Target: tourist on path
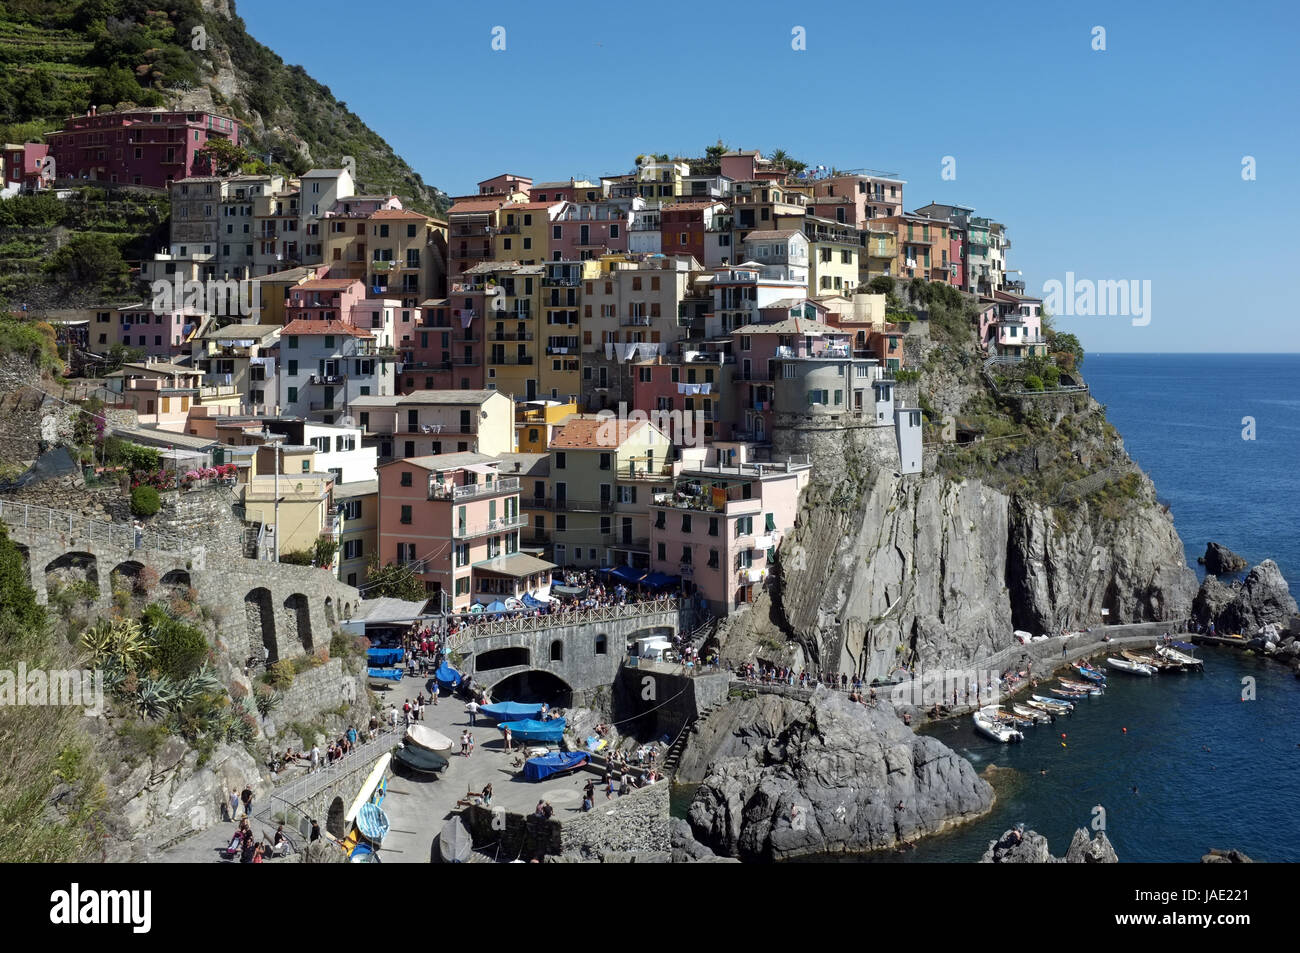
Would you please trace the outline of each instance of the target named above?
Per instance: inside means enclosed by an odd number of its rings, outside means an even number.
[[[229,819],[233,822],[236,820],[240,801],[238,789],[232,789],[229,798]]]
[[[467,756],[469,741],[469,734],[468,729],[462,732],[460,741],[461,747],[460,753],[462,757]]]
[[[512,742],[512,730],[507,726],[504,730],[504,741],[505,751],[508,755],[511,752],[513,747]]]
[[[479,707],[476,701],[471,700],[466,707],[467,710],[470,716],[470,726],[476,726],[476,717]]]
[[[244,809],[244,816],[247,817],[251,816],[251,807],[254,795],[250,787],[246,786],[241,793],[240,797],[243,803]]]

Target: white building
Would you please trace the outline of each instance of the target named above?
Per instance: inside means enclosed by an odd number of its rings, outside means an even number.
[[[355,194],[355,184],[348,169],[312,169],[301,176],[299,209],[300,219],[299,232],[302,245],[302,260],[308,262],[321,262],[323,241],[320,223],[327,213],[332,211],[338,200],[348,198]]]
[[[348,484],[376,480],[377,448],[373,446],[363,446],[363,433],[360,427],[338,424],[329,424],[306,422],[303,426],[303,439],[305,444],[314,447],[316,451],[314,469],[332,474],[336,484]]]
[[[395,386],[394,354],[380,351],[371,332],[341,321],[304,320],[298,319],[285,326],[280,337],[280,373],[277,378],[281,413],[329,423],[339,422],[352,414],[349,404],[358,397],[393,395]]]

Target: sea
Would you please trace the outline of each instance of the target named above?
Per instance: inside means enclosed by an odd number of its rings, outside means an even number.
[[[1143,678],[1112,671],[1106,693],[1081,701],[1073,714],[1025,731],[1023,743],[1003,746],[976,734],[968,717],[923,728],[967,759],[992,782],[998,797],[990,814],[946,833],[920,840],[914,849],[851,859],[872,862],[974,862],[1002,832],[1021,824],[1046,836],[1053,854],[1064,855],[1075,829],[1104,830],[1122,862],[1195,862],[1211,848],[1237,849],[1260,861],[1300,862],[1300,814],[1288,807],[1300,802],[1300,682],[1284,666],[1230,648],[1198,648],[1206,671]],[[1169,505],[1191,568],[1212,539],[1254,563],[1272,557],[1300,593],[1300,355],[1175,355],[1089,354],[1082,369],[1094,395],[1120,433],[1131,457],[1153,478],[1159,499]],[[845,862],[843,855],[826,855],[822,860]]]

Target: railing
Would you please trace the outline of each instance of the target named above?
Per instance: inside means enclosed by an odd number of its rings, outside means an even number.
[[[312,385],[338,385],[344,382],[344,375],[336,374],[314,374],[309,376],[309,383]]]
[[[436,485],[430,488],[429,498],[440,500],[461,500],[507,492],[519,492],[519,478],[505,478],[488,483],[456,486],[452,487]]]
[[[517,341],[523,342],[533,340],[534,336],[532,332],[493,332],[487,335],[487,340],[504,342]]]
[[[534,632],[555,627],[602,622],[610,622],[680,611],[680,602],[674,597],[625,604],[566,609],[537,616],[524,612],[485,622],[475,622],[448,638],[448,649],[458,648],[474,639],[515,633]],[[465,619],[474,620],[474,615],[464,615]]]
[[[472,527],[456,524],[454,536],[457,538],[465,538],[479,536],[524,527],[528,522],[526,518],[521,515],[510,517],[504,517],[488,521],[487,523]]]
[[[556,499],[556,508],[563,508],[573,512],[601,512],[606,513],[613,512],[615,504],[613,499],[597,501],[566,499]]]
[[[542,280],[542,285],[550,287],[576,287],[581,283],[581,279],[577,277],[559,277],[545,276]]]
[[[138,549],[156,549],[175,552],[189,552],[198,544],[144,527],[138,530],[130,524],[91,519],[72,512],[56,510],[31,504],[0,501],[0,520],[14,528],[45,533],[66,533],[69,537]]]

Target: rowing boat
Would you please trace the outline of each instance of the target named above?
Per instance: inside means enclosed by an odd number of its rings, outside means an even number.
[[[1095,683],[1089,682],[1079,682],[1062,678],[1058,680],[1060,685],[1068,689],[1092,695],[1098,695],[1102,694],[1103,690],[1101,686]]]
[[[1036,709],[1029,706],[1016,704],[1012,706],[1015,713],[1025,718],[1031,719],[1038,723],[1047,723],[1050,719],[1047,713],[1040,709]]]
[[[1092,682],[1105,685],[1106,680],[1106,676],[1101,672],[1083,663],[1074,663],[1073,668],[1084,678]]]
[[[1107,657],[1106,662],[1109,667],[1132,674],[1147,676],[1153,676],[1157,674],[1156,667],[1124,658]]]
[[[1161,646],[1156,649],[1157,653],[1163,657],[1186,668],[1202,668],[1204,664],[1204,660],[1180,651],[1168,646]]]
[[[1032,700],[1042,705],[1053,706],[1056,708],[1072,711],[1074,707],[1072,703],[1055,698],[1048,697],[1035,694],[1031,696]]]

